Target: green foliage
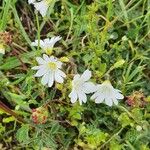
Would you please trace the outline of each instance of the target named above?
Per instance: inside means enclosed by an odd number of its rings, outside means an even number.
[[[132,125],[132,121],[129,117],[127,113],[122,113],[119,117],[118,119],[120,122],[123,128],[124,127],[125,127],[129,125]]]
[[[0,32],[8,31],[12,36],[12,41],[5,45],[6,51],[5,55],[0,54],[0,101],[4,103],[8,108],[9,112],[4,112],[0,111],[0,137],[1,143],[5,145],[7,149],[31,149],[38,150],[51,149],[55,150],[72,149],[95,150],[93,149],[128,150],[149,150],[150,144],[150,62],[150,1],[148,0],[93,0],[53,0],[44,19],[35,9],[33,5],[29,5],[27,1],[11,0],[2,0],[0,8]],[[72,105],[68,96],[71,90],[70,82],[76,73],[83,73],[87,68],[92,71],[92,81],[95,83],[102,83],[105,79],[109,79],[115,87],[123,92],[125,99],[120,101],[118,106],[109,107],[104,104],[96,104],[92,102],[89,95],[87,103],[80,106],[78,102]],[[34,71],[30,68],[36,65],[35,58],[43,53],[38,48],[34,48],[29,44],[36,39],[42,39],[51,37],[55,35],[63,36],[61,42],[53,49],[52,54],[60,59],[64,58],[64,67],[68,79],[61,85],[57,84],[50,88],[42,85],[39,79],[33,77]],[[136,107],[130,106],[126,103],[133,91],[139,91],[143,91],[144,105]],[[36,124],[32,119],[32,109],[39,108],[45,108],[46,117],[48,116],[46,123]],[[17,115],[10,116],[11,110]],[[19,117],[23,119],[19,121]],[[0,36],[0,43],[2,41]]]
[[[17,138],[19,142],[24,143],[28,143],[29,141],[29,132],[28,134],[29,130],[29,125],[22,125],[22,127],[18,130],[16,134],[16,138]]]
[[[96,148],[102,144],[100,143],[104,143],[105,142],[107,137],[108,137],[108,134],[103,132],[100,130],[96,128],[93,127],[95,126],[90,126],[86,127],[82,124],[80,128],[79,129],[79,134],[80,134],[79,138],[80,138],[79,140],[80,142],[83,137],[83,142],[88,144],[84,144],[83,147],[85,146],[89,148],[93,148],[92,149]]]
[[[1,134],[5,132],[5,128],[0,122],[0,134]]]
[[[8,123],[14,121],[15,119],[15,118],[11,116],[12,117],[3,118],[2,122],[4,123]]]

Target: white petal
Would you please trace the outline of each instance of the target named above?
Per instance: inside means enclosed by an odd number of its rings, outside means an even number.
[[[48,46],[50,43],[50,42],[49,38],[47,38],[43,40],[46,45]]]
[[[58,68],[61,68],[62,64],[62,62],[58,61],[56,63]]]
[[[82,80],[84,81],[88,81],[91,77],[91,71],[89,71],[88,69],[85,71],[84,72],[81,76]]]
[[[44,44],[43,40],[40,40],[40,47],[43,48],[45,47],[45,42]],[[38,46],[38,45],[37,44],[37,46]]]
[[[113,104],[113,103],[112,99],[108,98],[105,98],[105,104],[109,106],[112,106]]]
[[[54,44],[55,43],[59,41],[59,39],[60,41],[62,37],[58,36],[55,36],[51,38],[51,42],[52,40]]]
[[[35,42],[33,42],[32,41],[31,46],[38,46],[38,40],[35,40]],[[39,45],[42,49],[44,45],[44,42],[41,40],[39,41]]]
[[[59,69],[58,68],[57,73],[64,78],[66,77],[66,74],[62,71]]]
[[[45,64],[46,62],[40,57],[36,57],[37,62],[40,64]]]
[[[78,74],[76,74],[73,79],[73,82],[75,82],[80,79],[80,75]]]
[[[86,94],[84,92],[80,91],[77,92],[79,93],[77,93],[79,98],[79,102],[81,106],[83,101],[85,104],[87,100]]]
[[[60,36],[56,36],[55,38],[55,36],[51,38],[50,42],[52,47],[54,46],[56,42],[57,42],[62,38]]]
[[[117,91],[114,92],[116,99],[123,99],[124,97],[122,94]]]
[[[58,36],[54,37],[56,36],[52,37],[53,38],[49,39],[48,38],[44,40],[44,42],[46,46],[46,47],[53,48],[56,42],[57,42],[62,38]]]
[[[72,91],[69,95],[69,96],[71,99],[71,103],[75,103],[77,100],[77,94],[73,89]]]
[[[38,40],[35,40],[35,42],[33,42],[32,41],[31,46],[38,46]]]
[[[118,100],[115,98],[113,98],[112,100],[116,106],[117,104],[118,106]]]
[[[95,99],[101,94],[99,92],[95,92],[91,97],[91,99]]]
[[[97,97],[101,95],[103,95],[103,93],[101,91],[101,85],[97,85],[99,86],[96,86],[96,90],[97,90],[91,97],[91,99],[95,99]]]
[[[115,89],[115,91],[121,93],[121,91],[117,89]]]
[[[37,77],[40,77],[44,75],[47,71],[47,68],[46,70],[43,66],[43,68],[39,69],[35,75],[33,76]]]
[[[49,77],[48,86],[51,87],[53,85],[54,81],[54,73],[52,71],[49,75]]]
[[[38,70],[42,67],[44,66],[42,65],[38,66],[35,66],[30,69],[34,70]]]
[[[46,16],[47,11],[49,6],[48,5],[45,1],[40,1],[42,2],[38,2],[34,3],[34,7],[38,10],[43,17]]]
[[[93,84],[95,83],[89,82],[85,82],[83,85],[83,91],[88,94],[91,93],[95,92],[97,89],[97,87]]]
[[[100,104],[98,103],[102,103],[104,101],[104,97],[102,96],[100,96],[95,99],[95,103]]]
[[[48,83],[49,79],[49,72],[48,72],[44,74],[41,80],[41,82],[44,86],[45,85]]]
[[[57,61],[57,58],[53,57],[55,56],[51,56],[49,57],[50,61],[55,62]]]
[[[61,77],[58,71],[56,71],[55,74],[55,81],[57,81],[59,83],[63,83],[64,79],[63,81],[62,75]]]
[[[28,0],[29,5],[30,4],[32,4],[36,1],[34,0]]]
[[[45,54],[43,54],[43,57],[46,62],[50,61],[49,57]]]

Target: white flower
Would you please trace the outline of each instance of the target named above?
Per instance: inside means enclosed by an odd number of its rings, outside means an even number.
[[[0,52],[1,54],[5,54],[5,49],[3,45],[4,44],[0,44]]]
[[[75,103],[78,99],[81,106],[83,101],[85,104],[87,100],[87,98],[86,94],[92,93],[96,90],[96,86],[91,82],[87,82],[91,77],[91,71],[87,70],[85,71],[83,71],[85,72],[81,75],[78,74],[74,76],[74,78],[72,82],[72,90],[70,94],[69,95],[70,99],[71,97],[71,103]]]
[[[46,16],[47,11],[49,7],[49,3],[50,4],[52,0],[43,0],[39,2],[36,2],[36,0],[28,0],[29,5],[30,4],[33,4],[37,11],[41,12],[40,13],[43,17]]]
[[[47,38],[43,40],[40,40],[39,43],[40,46],[44,51],[45,52],[48,54],[51,54],[53,48],[56,42],[57,42],[62,38],[59,36],[55,36],[51,38],[52,39]],[[35,40],[35,42],[33,42],[32,41],[31,46],[38,46],[38,40]]]
[[[101,84],[97,85],[97,89],[95,93],[92,95],[91,99],[94,99],[95,101],[95,103],[100,103],[105,102],[106,105],[111,106],[113,105],[113,102],[116,106],[118,103],[118,99],[123,99],[124,97],[121,93],[121,91],[117,89],[113,88],[113,87],[110,82],[111,81],[106,80],[108,81],[106,81]]]
[[[59,83],[63,83],[64,79],[66,76],[66,74],[60,70],[62,65],[62,62],[58,61],[58,59],[53,57],[53,56],[50,57],[45,54],[43,54],[43,58],[39,57],[36,58],[37,62],[38,62],[39,66],[36,66],[31,69],[36,70],[38,70],[36,74],[33,76],[37,77],[41,77],[42,75],[41,83],[44,85],[48,84],[49,88],[50,87],[53,85],[54,81],[58,82]]]
[[[28,0],[29,5],[30,4],[32,4],[37,1],[35,0]]]

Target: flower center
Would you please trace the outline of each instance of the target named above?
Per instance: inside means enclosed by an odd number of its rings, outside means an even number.
[[[103,92],[107,93],[111,93],[111,88],[109,86],[105,85],[103,88]]]
[[[45,50],[46,54],[51,55],[52,51],[52,48],[46,48]]]
[[[73,86],[77,91],[81,86],[82,84],[82,82],[83,81],[79,80],[75,82]]]
[[[55,63],[51,62],[50,63],[49,61],[48,66],[51,70],[56,70],[57,66]]]

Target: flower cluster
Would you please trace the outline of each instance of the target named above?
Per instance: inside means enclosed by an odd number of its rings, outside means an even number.
[[[105,81],[101,84],[94,84],[93,82],[89,81],[92,75],[91,71],[87,70],[85,70],[82,75],[76,74],[73,79],[72,82],[72,90],[70,94],[69,95],[70,100],[71,98],[71,103],[75,103],[78,99],[80,105],[87,102],[87,94],[94,93],[91,97],[91,99],[95,101],[96,104],[104,102],[106,105],[111,106],[113,105],[113,102],[116,106],[118,103],[118,99],[123,99],[124,97],[121,93],[121,91],[117,89],[113,88],[113,87],[110,82],[111,81]],[[38,66],[34,66],[32,69],[37,71],[35,75],[33,76],[38,77],[42,77],[41,82],[44,85],[48,85],[48,87],[52,87],[54,83],[55,82],[62,83],[64,82],[64,78],[66,78],[66,74],[62,71],[62,62],[55,57],[53,56],[49,56],[52,52],[54,46],[56,42],[57,42],[62,38],[59,36],[55,36],[57,37],[52,37],[51,39],[37,40],[36,41],[31,43],[31,46],[38,46],[42,49],[45,54],[43,54],[43,57],[37,57],[36,59],[38,63]]]
[[[110,82],[111,81],[105,81],[101,84],[96,85],[93,83],[89,81],[91,77],[91,71],[87,70],[81,75],[77,74],[76,74],[73,79],[72,84],[72,90],[69,96],[71,100],[71,103],[75,103],[78,99],[80,104],[88,102],[87,101],[87,94],[94,93],[91,97],[97,104],[100,103],[104,102],[106,105],[111,106],[113,105],[113,102],[116,106],[118,103],[118,99],[123,99],[124,97],[121,93],[121,91],[117,89],[113,88],[113,87]],[[33,70],[37,70],[37,73],[33,76],[38,77],[42,77],[41,82],[44,85],[48,84],[48,87],[52,87],[54,83],[55,82],[62,83],[64,82],[64,78],[66,78],[66,74],[61,70],[62,68],[62,62],[53,56],[47,56],[51,54],[54,46],[56,42],[57,42],[62,38],[59,36],[55,36],[50,39],[38,40],[36,40],[30,44],[32,45],[30,46],[39,46],[45,54],[43,54],[43,57],[37,57],[36,59],[39,65],[32,68]],[[33,4],[36,10],[40,12],[40,13],[43,17],[46,16],[51,0],[43,0],[39,2],[35,0],[28,0],[28,4]]]
[[[48,55],[44,54],[43,53],[43,58],[39,57],[36,58],[37,62],[38,62],[39,66],[36,66],[31,69],[36,70],[37,70],[37,73],[33,76],[38,77],[42,77],[41,83],[44,85],[48,84],[48,87],[52,87],[53,83],[54,85],[54,81],[55,81],[59,83],[63,83],[64,79],[66,76],[66,74],[61,70],[62,66],[62,62],[57,59],[56,57],[52,56],[49,57]],[[58,36],[56,37],[52,37],[51,39],[47,39],[41,40],[39,42],[39,46],[42,48],[43,52],[48,53],[46,54],[51,54],[51,52],[55,43],[61,39],[62,38]],[[38,40],[35,40],[35,42],[33,42],[32,41],[31,46],[38,46]]]
[[[136,108],[141,107],[145,107],[146,103],[146,98],[143,92],[141,91],[134,91],[130,96],[126,96],[125,99],[126,102],[129,106],[134,107],[138,107]]]

